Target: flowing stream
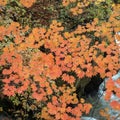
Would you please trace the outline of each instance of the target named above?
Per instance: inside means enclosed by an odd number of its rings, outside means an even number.
[[[110,120],[120,120],[120,111],[115,110],[110,107],[109,102],[108,102],[104,100],[105,90],[105,84],[108,79],[104,79],[106,80],[100,85],[99,90],[97,95],[93,97],[89,97],[88,100],[89,102],[93,104],[93,108],[90,113],[90,114],[86,116],[86,115],[81,118],[81,120],[107,120],[107,119],[101,116],[100,117],[99,111],[102,109],[108,108],[108,114],[110,114],[110,118],[111,118]],[[111,99],[111,101],[116,100],[120,102],[120,98],[117,97],[113,94],[111,97],[110,101]],[[112,78],[114,81],[118,79],[119,77],[120,79],[120,70],[117,74],[112,77]],[[120,87],[119,85],[118,87]],[[114,116],[114,119],[113,118]]]

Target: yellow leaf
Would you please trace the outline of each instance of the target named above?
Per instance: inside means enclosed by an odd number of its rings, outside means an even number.
[[[3,110],[2,106],[1,108],[0,106],[0,112],[4,111]]]

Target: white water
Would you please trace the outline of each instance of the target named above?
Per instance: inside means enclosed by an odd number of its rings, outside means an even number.
[[[81,117],[81,120],[98,120],[92,117]]]
[[[89,113],[91,114],[82,117],[81,120],[106,120],[106,119],[100,116],[99,113],[100,110],[105,108],[109,108],[109,112],[108,113],[110,114],[111,118],[113,117],[117,119],[110,119],[113,120],[120,120],[120,116],[118,115],[120,115],[120,111],[115,110],[111,108],[109,104],[110,102],[111,101],[116,100],[120,102],[120,98],[116,97],[114,94],[112,95],[110,100],[109,102],[104,100],[105,90],[104,92],[105,88],[105,84],[108,79],[109,78],[105,79],[105,81],[100,85],[99,89],[98,96],[96,96],[93,98],[89,98],[89,101],[94,105],[93,108],[92,112]],[[119,77],[120,79],[120,70],[117,74],[112,77],[112,78],[114,81],[118,79]],[[119,85],[118,87],[120,87]]]
[[[116,117],[117,117],[116,119],[116,120],[120,120],[120,117],[118,117],[116,116],[119,116],[120,115],[120,111],[115,110],[110,107],[109,102],[106,102],[104,99],[105,92],[102,90],[104,90],[103,86],[104,88],[104,84],[103,82],[100,86],[99,92],[102,93],[103,93],[103,95],[101,99],[101,103],[104,104],[102,105],[107,107],[111,110],[109,110],[109,114],[114,117]],[[120,102],[120,98],[116,97],[113,93],[110,100],[111,101],[115,101],[113,100]],[[120,70],[119,72],[111,78],[115,81],[119,78],[120,78]],[[118,87],[120,87],[117,83],[116,85]],[[108,79],[105,80],[105,81],[106,82]]]

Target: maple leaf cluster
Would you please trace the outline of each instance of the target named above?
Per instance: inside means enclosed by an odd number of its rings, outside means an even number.
[[[74,30],[70,32],[65,30],[61,22],[56,21],[58,20],[53,20],[48,28],[43,27],[39,27],[31,28],[29,26],[23,27],[17,22],[13,22],[7,26],[0,26],[0,40],[1,44],[5,44],[1,51],[0,60],[0,64],[2,71],[3,78],[2,80],[3,84],[2,93],[7,96],[11,97],[17,95],[24,95],[26,91],[30,90],[30,99],[38,101],[36,102],[42,103],[41,112],[36,118],[43,118],[47,120],[53,120],[51,119],[62,120],[79,120],[83,113],[89,114],[92,105],[79,100],[78,100],[75,86],[78,79],[81,79],[86,77],[90,78],[100,73],[101,78],[112,77],[118,71],[120,67],[119,60],[119,46],[116,44],[114,39],[116,34],[115,33],[120,31],[120,25],[117,19],[116,19],[119,14],[119,9],[120,5],[113,8],[114,10],[107,22],[98,23],[100,19],[96,18],[90,23],[88,23],[84,26],[80,25]],[[109,79],[106,84],[107,91],[106,92],[106,98],[108,101],[113,90],[116,92],[116,96],[120,98],[119,88],[114,87],[115,82]],[[24,1],[20,0],[21,3],[27,7],[36,1],[29,2],[28,0]],[[110,103],[115,109],[119,109],[120,103],[114,101]],[[67,1],[63,0],[63,6],[68,5]],[[92,32],[94,39],[87,34]],[[82,4],[78,3],[77,6],[81,8]],[[72,8],[71,12],[76,15],[76,14]],[[75,0],[70,0],[70,3],[75,2]],[[87,7],[90,4],[85,2]],[[74,10],[77,12],[78,7]],[[78,13],[81,14],[82,10]],[[117,82],[119,85],[119,79]],[[72,104],[75,107],[71,107]],[[6,44],[6,39],[8,41]],[[60,81],[60,84],[57,83]]]

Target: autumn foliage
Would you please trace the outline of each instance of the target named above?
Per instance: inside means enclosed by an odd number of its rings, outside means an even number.
[[[120,97],[120,88],[117,86],[115,86],[116,83],[120,85],[120,80],[114,81],[111,78],[115,74],[116,74],[120,67],[119,60],[120,46],[117,45],[115,41],[115,35],[118,39],[119,35],[115,34],[120,31],[120,26],[119,21],[117,18],[120,13],[120,4],[113,6],[113,11],[107,21],[100,22],[98,18],[94,18],[92,22],[90,22],[85,25],[78,25],[74,30],[70,31],[66,31],[62,23],[57,20],[52,20],[50,26],[46,27],[36,27],[32,28],[28,26],[23,27],[20,23],[12,21],[9,25],[0,25],[0,43],[5,45],[1,48],[0,59],[0,66],[2,77],[2,81],[3,85],[2,89],[2,93],[10,98],[18,98],[22,97],[26,99],[31,101],[34,104],[29,104],[29,110],[36,111],[38,112],[33,116],[37,119],[54,120],[79,120],[83,113],[88,114],[93,106],[89,103],[85,103],[87,102],[82,98],[79,100],[76,93],[76,84],[78,80],[85,78],[90,78],[99,74],[101,78],[109,78],[111,79],[107,81],[106,86],[107,90],[106,91],[105,99],[109,100],[114,91],[119,99]],[[75,7],[70,9],[70,13],[76,16],[83,13],[85,7],[89,6],[92,0],[86,1],[84,0],[83,3],[77,1],[77,5]],[[19,2],[24,6],[28,8],[31,7],[35,0],[20,0]],[[113,101],[109,104],[115,109],[120,110],[120,103],[117,101]],[[62,5],[65,7],[76,2],[76,0],[63,0]],[[6,1],[1,0],[0,4],[3,5],[7,4]],[[90,34],[94,37],[89,36]],[[35,109],[40,109],[38,111]]]

